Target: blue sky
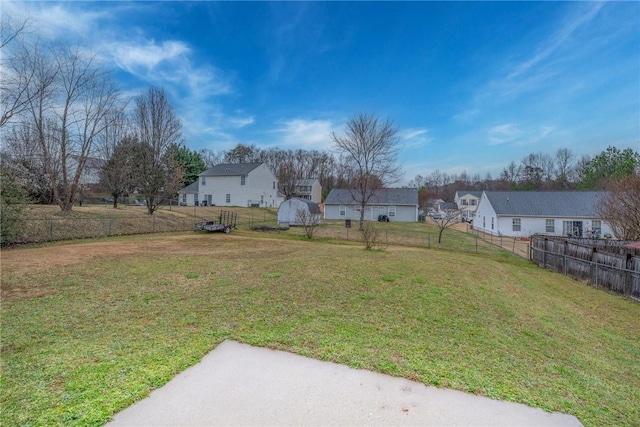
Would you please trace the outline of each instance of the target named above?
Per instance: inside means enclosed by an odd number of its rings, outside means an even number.
[[[332,149],[331,131],[341,132],[348,117],[364,112],[393,120],[400,130],[404,184],[417,174],[426,175],[435,170],[498,175],[503,166],[532,152],[554,153],[558,148],[569,148],[577,155],[598,153],[610,145],[640,150],[640,2],[167,2],[1,2],[2,13],[32,17],[31,31],[48,40],[76,42],[96,52],[126,95],[137,95],[152,85],[164,87],[183,122],[185,141],[190,149],[226,150],[240,143],[287,148]]]

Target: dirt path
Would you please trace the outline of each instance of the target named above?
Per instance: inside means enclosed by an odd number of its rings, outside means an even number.
[[[452,229],[459,231],[472,233],[488,243],[490,243],[500,247],[524,258],[529,259],[529,253],[530,241],[517,238],[504,236],[502,237],[494,236],[490,234],[477,231],[472,229],[470,224],[466,223],[459,223],[452,226]]]

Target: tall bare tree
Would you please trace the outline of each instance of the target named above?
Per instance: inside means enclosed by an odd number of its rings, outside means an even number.
[[[570,187],[571,179],[571,172],[573,165],[573,161],[575,157],[573,153],[568,148],[562,148],[558,149],[555,155],[555,162],[557,170],[556,177],[556,184],[559,189],[567,189]]]
[[[182,125],[172,106],[169,102],[163,89],[152,87],[145,93],[136,98],[132,121],[132,126],[139,143],[136,151],[137,155],[133,177],[135,185],[144,196],[146,201],[148,213],[151,214],[158,209],[163,201],[173,197],[182,186],[184,172],[176,160],[176,156],[169,150],[182,144]]]
[[[18,115],[28,107],[29,100],[27,89],[34,76],[34,68],[29,66],[29,47],[22,41],[22,36],[30,25],[30,19],[16,21],[11,15],[4,13],[0,21],[0,49],[2,53],[0,57],[0,129],[4,126],[14,117]]]
[[[34,77],[27,89],[29,100],[27,110],[30,124],[33,128],[40,147],[45,169],[51,181],[54,197],[62,211],[70,211],[74,203],[87,158],[92,154],[94,142],[108,124],[107,117],[122,106],[119,102],[119,94],[108,75],[94,64],[94,57],[79,49],[63,48],[55,50],[34,49],[31,53],[31,65],[34,71]]]
[[[606,194],[596,207],[597,213],[601,219],[609,223],[616,237],[621,240],[640,240],[640,175],[635,173],[608,184]]]
[[[360,206],[360,230],[363,230],[365,211],[367,206],[377,190],[398,181],[400,174],[400,167],[397,162],[399,148],[398,141],[398,131],[389,119],[382,121],[370,114],[360,114],[348,120],[344,135],[339,135],[333,132],[332,138],[339,153],[343,156],[345,172],[349,190],[353,199]]]

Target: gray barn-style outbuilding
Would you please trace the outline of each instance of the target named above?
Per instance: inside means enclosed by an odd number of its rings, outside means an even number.
[[[278,221],[280,225],[290,225],[294,226],[309,225],[315,225],[320,222],[321,212],[318,204],[309,200],[297,198],[292,198],[281,203],[278,210]]]

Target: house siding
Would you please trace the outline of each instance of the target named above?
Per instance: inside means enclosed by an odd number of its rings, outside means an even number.
[[[340,205],[325,205],[324,214],[324,219],[340,220],[347,219],[356,220],[360,220],[360,211],[353,205],[342,205],[347,207],[346,208],[345,216],[339,216]],[[396,216],[390,218],[391,221],[398,222],[416,222],[418,218],[418,213],[417,206],[396,206]],[[388,215],[389,210],[387,205],[373,205],[365,207],[365,220],[377,220],[377,216],[381,214]]]
[[[591,217],[577,217],[545,215],[538,216],[516,215],[497,215],[487,196],[483,192],[473,222],[473,228],[477,230],[496,235],[512,237],[526,237],[536,234],[544,234],[560,236],[564,235],[563,221],[573,221],[582,223],[582,237],[587,237],[587,230],[593,229],[593,221],[598,219]],[[600,236],[607,234],[613,235],[611,228],[605,221],[601,221],[601,231]],[[548,232],[546,226],[546,219],[554,219],[554,232]],[[513,231],[513,222],[514,218],[520,219],[520,231]],[[492,229],[492,220],[494,225]]]
[[[263,164],[247,173],[245,181],[245,185],[241,185],[241,175],[217,176],[205,176],[205,184],[202,184],[202,174],[199,178],[200,180],[199,197],[200,201],[211,199],[211,203],[217,206],[251,206],[253,203],[263,207],[273,207],[277,206],[277,181],[275,177],[264,164]],[[227,203],[227,194],[230,194],[230,201]],[[273,183],[276,182],[275,189]]]

